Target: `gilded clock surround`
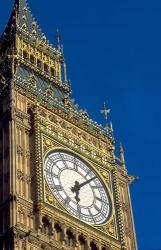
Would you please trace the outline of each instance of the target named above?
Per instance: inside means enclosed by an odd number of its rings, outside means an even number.
[[[106,186],[106,187],[110,194],[113,190],[113,187],[111,181],[110,170],[107,170],[107,166],[106,168],[105,166],[101,168],[99,167],[101,166],[97,165],[95,157],[94,156],[92,161],[87,158],[89,156],[84,156],[82,155],[82,151],[78,149],[77,145],[73,146],[75,145],[68,144],[68,147],[66,143],[65,144],[64,146],[64,141],[66,142],[66,138],[61,137],[61,138],[57,137],[55,141],[55,137],[48,131],[47,135],[41,126],[42,131],[41,138],[41,152],[42,158],[41,160],[42,164],[41,168],[43,169],[43,160],[48,153],[52,151],[61,150],[68,151],[80,157],[81,154],[81,158],[90,165],[92,166],[92,167],[97,173],[101,178]],[[47,185],[44,184],[44,199],[48,204],[52,205],[57,208],[61,209],[62,211],[66,212],[66,210],[53,196]],[[96,227],[100,230],[104,232],[105,228],[109,228],[110,223],[110,221],[112,225],[116,219],[114,215],[113,209],[114,205],[113,206],[113,201],[111,198],[112,202],[112,216],[111,214],[110,219],[105,225],[99,226],[94,226]],[[113,228],[115,227],[108,229],[110,235],[113,235],[116,230],[116,229]],[[41,171],[41,175],[42,174],[39,178],[39,179],[43,179],[43,171]],[[69,136],[68,141],[70,141],[71,136]],[[111,193],[109,197],[112,197]],[[72,151],[75,149],[77,151]],[[91,152],[92,154],[92,150],[91,148]],[[58,135],[59,131],[57,134]],[[73,138],[74,140],[74,135]]]
[[[109,189],[109,181],[107,181],[107,179],[109,180],[109,176],[107,176],[107,172],[104,173],[106,173],[106,177],[101,175],[101,171],[98,166],[96,167],[95,165],[95,167],[84,158],[80,158],[80,155],[75,153],[74,151],[64,148],[66,147],[59,148],[61,147],[54,147],[56,148],[52,148],[44,154],[44,152],[41,154],[44,155],[44,160],[49,153],[50,155],[50,152],[63,152],[72,155],[76,157],[86,164],[88,166],[97,174],[99,178],[103,183],[103,184],[107,190],[107,194],[109,205],[109,214],[107,218],[106,217],[106,221],[107,222],[96,225],[94,226],[97,227],[98,227],[109,224],[110,221],[113,216],[113,203]],[[56,204],[59,204],[58,207],[65,212],[67,212],[69,213],[65,207],[54,197],[53,198],[53,194],[50,189],[46,181],[44,181],[45,185],[44,186],[44,192],[46,199],[45,199],[47,202],[55,207],[57,207]],[[110,173],[109,174],[110,176]],[[88,197],[88,194],[87,195]]]
[[[71,84],[67,79],[66,65],[58,33],[57,42],[57,47],[53,48],[37,25],[25,0],[15,0],[11,17],[0,39],[0,176],[1,180],[0,185],[0,231],[0,248],[5,250],[10,249],[16,250],[63,249],[86,250],[137,250],[137,247],[129,189],[129,184],[136,178],[128,175],[125,163],[123,149],[121,145],[119,158],[115,153],[115,144],[112,126],[103,127],[92,120],[85,110],[79,109],[71,97]],[[44,179],[43,168],[44,157],[49,152],[56,149],[68,151],[82,159],[92,167],[106,186],[111,198],[112,206],[112,213],[108,221],[102,225],[89,225],[68,213],[66,209],[55,199]]]

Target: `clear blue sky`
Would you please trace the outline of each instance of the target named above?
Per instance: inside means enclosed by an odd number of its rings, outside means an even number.
[[[33,13],[41,27],[51,42],[54,42],[55,31],[58,28],[62,31],[65,54],[68,67],[68,75],[72,82],[73,90],[73,95],[80,107],[86,108],[94,120],[104,123],[99,111],[103,102],[107,101],[111,110],[110,119],[113,123],[116,142],[116,146],[121,141],[124,147],[127,166],[130,174],[138,175],[141,179],[131,185],[131,192],[139,250],[152,250],[161,249],[161,189],[160,185],[161,181],[161,105],[161,0],[102,0],[98,1],[94,0],[64,0],[60,1],[52,0],[41,1],[37,0],[28,0]],[[1,32],[7,21],[11,10],[12,0],[5,0],[0,2],[0,30]]]

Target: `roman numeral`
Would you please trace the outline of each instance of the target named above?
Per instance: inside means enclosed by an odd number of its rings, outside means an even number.
[[[101,186],[91,186],[91,188],[98,189],[104,188]]]
[[[62,186],[58,185],[55,185],[55,189],[58,191],[62,191],[63,190]]]
[[[76,159],[74,157],[74,163],[73,161],[74,168],[78,173],[78,166],[76,162]]]
[[[99,212],[100,212],[100,210],[96,204],[93,205],[95,209]]]
[[[52,173],[52,175],[51,173],[52,177],[58,178],[58,175]]]
[[[58,178],[58,175],[55,174],[46,170],[45,169],[46,174],[53,177]]]
[[[77,211],[80,217],[81,212],[81,208],[78,204],[77,207]]]
[[[100,202],[105,204],[108,205],[110,204],[105,200],[103,198],[95,197],[96,200],[100,201]]]
[[[49,164],[54,164],[55,163],[53,159],[49,157],[47,160],[47,164],[49,161]]]
[[[72,200],[68,197],[66,197],[64,201],[65,206],[66,205],[70,203],[69,202]]]
[[[95,197],[96,199],[97,200],[101,202],[102,202],[102,199],[98,197]]]
[[[62,161],[66,169],[67,167],[68,169],[68,166],[66,162],[66,160],[64,160],[63,156],[60,154],[59,154]]]
[[[89,208],[88,211],[91,217],[94,222],[95,223],[96,223],[95,219],[90,210]]]
[[[91,170],[88,170],[88,171],[85,176],[85,178],[90,174]]]

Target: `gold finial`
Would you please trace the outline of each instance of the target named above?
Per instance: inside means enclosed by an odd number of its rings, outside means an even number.
[[[108,114],[110,113],[110,109],[107,108],[107,106],[106,102],[104,102],[103,107],[103,108],[104,109],[100,110],[101,114],[103,114],[105,121],[106,125],[105,123],[105,127],[109,126],[108,125]]]

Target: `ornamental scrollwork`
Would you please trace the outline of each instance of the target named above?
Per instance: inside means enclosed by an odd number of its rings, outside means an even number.
[[[25,175],[24,172],[19,169],[17,171],[17,179],[23,181],[27,182],[27,184],[31,184],[32,178],[30,175]]]
[[[23,156],[24,152],[24,150],[22,146],[18,145],[16,146],[17,154],[18,154],[22,156]]]
[[[23,172],[19,169],[17,171],[17,178],[20,180],[24,181],[25,180],[25,176]]]

